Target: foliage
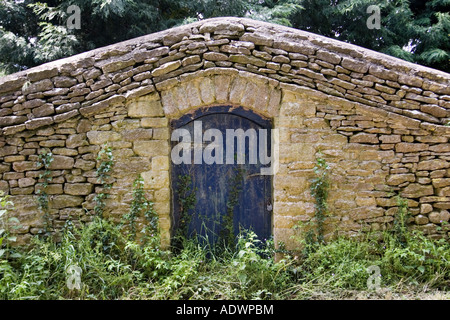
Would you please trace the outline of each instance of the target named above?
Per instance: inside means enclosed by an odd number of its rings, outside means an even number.
[[[53,155],[50,151],[44,150],[39,154],[37,163],[38,167],[43,167],[44,171],[39,175],[39,179],[43,181],[41,184],[41,188],[37,190],[37,198],[39,209],[43,212],[44,226],[44,235],[48,236],[52,228],[52,220],[51,216],[49,212],[49,202],[47,190],[48,184],[52,181],[50,166],[54,159]]]
[[[311,181],[310,188],[311,194],[315,200],[315,215],[316,233],[313,237],[311,234],[307,236],[312,238],[316,238],[316,241],[321,245],[324,241],[324,221],[326,217],[328,210],[327,199],[330,186],[330,182],[328,176],[329,167],[326,161],[320,155],[316,159],[316,164],[314,170],[315,176]]]
[[[127,224],[129,232],[129,236],[132,241],[136,240],[136,235],[137,231],[136,224],[136,220],[140,217],[145,218],[146,221],[144,229],[142,230],[144,234],[144,241],[148,241],[148,237],[152,237],[158,233],[158,216],[153,207],[153,202],[147,199],[143,188],[144,186],[144,181],[141,175],[133,181],[133,200],[131,204],[130,211],[123,217]]]
[[[331,242],[316,247],[314,251],[311,251],[301,263],[296,272],[299,277],[301,282],[312,283],[324,288],[359,289],[367,289],[366,283],[368,278],[367,267],[379,264],[376,259],[373,250],[374,243],[370,241],[357,241],[357,239],[339,238]]]
[[[239,168],[235,168],[233,177],[230,180],[229,189],[229,198],[226,204],[226,214],[222,217],[221,229],[219,234],[219,238],[220,246],[223,242],[224,247],[233,246],[235,243],[234,213],[235,207],[239,202],[240,195],[242,191],[243,177],[243,169]]]
[[[339,0],[335,1],[321,0],[302,0],[301,5],[305,8],[290,18],[293,27],[355,44],[403,59],[445,71],[450,72],[450,39],[448,35],[450,31],[450,1],[431,0],[425,1],[409,0],[380,1],[375,3],[371,0]],[[370,15],[366,11],[369,6],[375,4],[379,6],[381,15],[381,29],[368,29],[366,22]]]
[[[385,232],[382,243],[370,235],[354,238],[341,237],[320,246],[308,256],[299,260],[288,254],[278,262],[273,260],[274,249],[272,240],[262,243],[253,232],[244,230],[240,233],[235,247],[230,247],[218,253],[210,251],[207,245],[195,238],[183,239],[182,249],[176,253],[160,249],[158,234],[144,244],[140,244],[123,235],[118,225],[95,216],[90,224],[75,228],[69,221],[63,230],[61,242],[55,243],[49,238],[33,238],[33,246],[31,250],[22,249],[25,254],[7,259],[0,257],[0,299],[289,299],[308,298],[317,291],[354,290],[367,290],[368,266],[379,266],[381,273],[381,287],[395,290],[401,283],[446,289],[450,278],[450,244],[444,240],[432,240],[417,232],[408,231],[406,235],[406,247],[400,247],[393,233]],[[81,268],[81,290],[71,290],[67,287],[68,267],[74,265]]]
[[[191,185],[192,183],[192,179],[190,175],[179,175],[179,182],[177,186],[177,190],[179,209],[179,224],[174,237],[174,246],[177,247],[182,244],[182,238],[189,238],[189,229],[193,214],[189,212],[195,208],[196,200],[195,191],[196,193],[197,189],[192,189]]]
[[[95,202],[94,213],[102,218],[106,204],[106,199],[108,196],[108,191],[111,189],[112,185],[110,182],[111,178],[110,174],[114,165],[114,158],[111,147],[105,144],[99,152],[97,156],[97,160],[99,164],[96,170],[98,181],[101,185],[101,191],[97,193],[94,199]]]
[[[11,243],[16,241],[16,237],[10,232],[21,227],[18,225],[19,221],[16,217],[10,216],[9,210],[13,208],[14,204],[9,198],[11,197],[0,190],[0,262],[2,258],[9,259],[11,252]]]
[[[450,68],[450,40],[448,36],[450,28],[449,2],[440,0],[399,0],[375,2],[371,0],[197,0],[190,1],[182,0],[105,0],[85,1],[79,0],[39,1],[26,0],[22,1],[2,0],[0,4],[0,72],[10,73],[68,56],[179,25],[212,17],[227,16],[246,17],[280,24],[320,34],[329,37],[348,42],[448,72]],[[367,7],[376,4],[381,8],[381,29],[367,29],[366,22],[370,15],[366,12]],[[81,29],[68,29],[66,22],[70,16],[67,10],[70,5],[77,5],[81,11]],[[127,28],[122,27],[123,21],[127,21]]]
[[[254,233],[242,233],[239,238],[236,249],[223,252],[221,256],[213,255],[196,239],[185,239],[182,250],[176,254],[163,250],[159,246],[159,234],[143,245],[127,239],[120,231],[119,227],[100,217],[95,217],[90,224],[76,228],[68,223],[63,231],[61,242],[56,243],[47,238],[33,238],[34,247],[15,261],[2,261],[0,265],[0,299],[163,299],[210,299],[214,298],[237,299],[266,299],[289,297],[292,274],[289,270],[289,265],[284,261],[276,263],[270,257],[274,251],[270,241],[265,247],[261,246]],[[67,287],[68,267],[76,265],[81,268],[81,290],[71,290]]]
[[[407,200],[397,195],[397,212],[394,217],[394,225],[392,231],[391,231],[399,246],[404,247],[407,245],[407,239],[408,229],[407,224],[410,214]]]

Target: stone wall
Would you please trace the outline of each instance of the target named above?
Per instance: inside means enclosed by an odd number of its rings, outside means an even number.
[[[115,158],[110,196],[104,213],[117,221],[129,209],[133,181],[140,173],[144,178],[146,191],[160,217],[164,245],[169,244],[171,219],[170,144],[170,120],[199,108],[217,105],[242,106],[272,120],[279,130],[280,167],[273,180],[273,232],[276,241],[284,241],[291,245],[292,226],[299,221],[309,221],[314,215],[314,202],[308,190],[316,155],[321,152],[330,165],[332,185],[329,202],[331,217],[327,219],[326,233],[355,233],[362,229],[380,230],[391,226],[397,203],[393,195],[398,194],[407,199],[413,215],[413,225],[434,237],[448,237],[448,230],[439,226],[450,218],[450,142],[450,128],[445,126],[450,119],[450,74],[412,64],[375,52],[298,30],[241,18],[217,18],[198,22],[102,48],[21,72],[0,79],[0,189],[11,195],[16,207],[13,212],[20,220],[23,227],[17,231],[21,244],[43,229],[43,218],[36,201],[43,169],[35,164],[43,148],[54,153],[54,160],[50,167],[52,179],[48,188],[50,210],[55,228],[60,228],[66,220],[89,221],[93,213],[95,193],[102,192],[96,174],[98,152],[105,142],[111,147]]]

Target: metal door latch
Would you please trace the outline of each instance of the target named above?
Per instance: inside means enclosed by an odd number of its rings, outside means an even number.
[[[273,208],[272,205],[271,201],[269,201],[271,200],[267,201],[266,207],[267,211],[271,212]]]

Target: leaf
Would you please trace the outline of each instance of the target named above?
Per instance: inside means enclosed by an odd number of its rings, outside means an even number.
[[[423,266],[419,266],[418,269],[422,274],[425,272],[425,267]]]
[[[238,278],[242,284],[243,283],[246,281],[247,277],[248,276],[244,273],[240,273],[242,274],[238,274]]]
[[[8,219],[8,222],[13,223],[20,223],[19,219],[15,217],[12,217]]]
[[[23,256],[19,253],[15,252],[16,253],[13,253],[9,256],[12,258],[20,258]]]
[[[18,239],[17,238],[16,236],[8,236],[6,239],[9,241],[14,242]]]

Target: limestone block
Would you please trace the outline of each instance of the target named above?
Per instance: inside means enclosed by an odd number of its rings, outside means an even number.
[[[415,182],[416,178],[414,174],[393,174],[395,175],[391,175],[387,178],[386,183],[387,185],[396,186],[406,182]]]
[[[205,105],[208,105],[214,103],[215,99],[215,91],[214,82],[208,77],[206,77],[200,80],[199,86],[201,97],[202,100]]]
[[[168,141],[160,140],[152,140],[148,141],[146,140],[142,140],[140,141],[135,141],[133,144],[133,151],[138,155],[147,157],[162,156],[168,156],[169,154],[169,146]]]
[[[170,158],[167,156],[153,156],[151,160],[152,171],[167,171],[169,170],[170,162]]]
[[[236,104],[240,104],[242,97],[244,94],[246,90],[247,82],[244,78],[240,77],[235,77],[232,82],[229,97],[230,102]]]
[[[174,61],[168,62],[155,69],[151,72],[154,77],[158,77],[168,73],[175,70],[179,68],[182,64],[180,60],[178,60]]]
[[[197,81],[193,80],[189,81],[184,84],[183,83],[184,89],[186,93],[185,101],[187,101],[190,107],[197,107],[203,105],[200,95],[199,83],[202,83],[204,78],[202,78]]]
[[[166,90],[168,91],[162,91],[161,94],[161,102],[163,107],[164,113],[167,117],[175,117],[181,114],[180,113],[180,112],[176,106],[172,95],[172,91]]]
[[[263,84],[257,84],[253,82],[248,82],[246,89],[241,100],[241,104],[245,107],[255,110],[263,110],[267,109],[268,98],[269,98],[268,86]]]
[[[163,109],[160,101],[158,93],[153,93],[155,94],[151,94],[144,96],[140,97],[127,103],[128,113],[129,116],[138,118],[141,117],[158,117],[164,115]]]
[[[430,185],[421,185],[416,183],[412,183],[402,190],[401,195],[402,197],[411,198],[419,198],[419,197],[432,195],[434,194],[434,190],[432,186]]]
[[[169,176],[169,172],[167,171],[155,171],[151,170],[151,171],[142,172],[142,177],[144,180],[144,188],[149,189],[153,189],[153,190],[157,189],[168,188],[170,185]]]
[[[165,118],[141,118],[141,119],[140,123],[142,127],[147,128],[163,128],[168,126],[168,119],[164,117]]]
[[[228,101],[228,97],[230,86],[231,80],[231,76],[227,75],[216,75],[214,78],[215,93],[216,101],[219,103],[224,103]]]
[[[397,143],[395,147],[396,152],[402,153],[415,152],[423,151],[428,150],[429,146],[427,144],[419,143],[409,143],[404,142],[400,143]]]
[[[351,137],[350,138],[350,143],[361,143],[374,144],[378,144],[379,142],[379,141],[376,134],[361,133],[357,133],[357,134]]]
[[[52,197],[51,196],[49,203],[50,208],[56,209],[60,209],[70,207],[77,207],[81,205],[84,200],[84,198],[80,196],[68,195],[56,195]]]
[[[123,138],[123,140],[127,141],[131,141],[131,142],[139,140],[148,140],[152,139],[153,134],[153,130],[151,129],[137,128],[135,129],[125,130],[121,132],[121,134]]]
[[[51,170],[55,170],[72,169],[74,166],[75,161],[74,158],[66,156],[58,155],[54,155],[53,160],[50,165],[49,168]]]
[[[417,170],[432,170],[432,171],[436,170],[449,168],[450,164],[445,160],[439,159],[435,159],[431,160],[426,160],[419,162],[417,166]]]
[[[311,144],[301,143],[290,144],[286,143],[281,143],[279,149],[279,158],[280,162],[285,163],[299,161],[314,161],[316,151],[315,146]]]
[[[88,195],[92,192],[93,188],[93,185],[89,183],[66,183],[64,187],[64,193],[70,195]]]
[[[122,136],[118,133],[113,131],[91,131],[86,134],[90,144],[95,145],[102,145],[105,143],[110,142],[117,141],[121,140]]]

